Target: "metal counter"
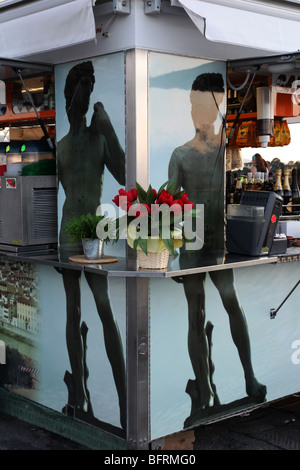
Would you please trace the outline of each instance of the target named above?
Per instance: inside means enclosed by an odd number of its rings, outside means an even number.
[[[171,255],[167,269],[157,270],[146,269],[144,270],[138,268],[136,257],[118,257],[116,262],[105,264],[81,264],[70,261],[61,261],[58,254],[55,250],[45,251],[30,251],[14,253],[2,250],[0,250],[0,255],[7,258],[5,259],[23,262],[36,263],[51,265],[56,268],[64,268],[95,272],[109,277],[114,276],[124,277],[171,278],[178,276],[182,276],[204,272],[245,267],[256,265],[284,262],[296,261],[300,260],[300,248],[293,247],[287,249],[286,253],[281,255],[253,257],[227,253],[220,257],[217,263],[209,260],[197,264],[193,262],[193,256],[184,255],[172,257]],[[179,259],[184,261],[186,267],[182,268],[179,263]]]

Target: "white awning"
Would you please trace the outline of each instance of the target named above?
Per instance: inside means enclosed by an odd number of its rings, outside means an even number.
[[[92,5],[92,0],[38,0],[40,1],[19,6],[7,11],[0,11],[0,56],[6,58],[16,58],[25,57],[32,54],[53,50],[93,40],[95,40],[96,34],[95,22]]]
[[[297,52],[300,48],[300,6],[294,4],[293,6],[287,4],[285,7],[276,2],[254,2],[250,0],[230,0],[216,1],[186,0],[173,0],[171,4],[182,6],[205,38],[211,41],[231,44],[276,52]]]

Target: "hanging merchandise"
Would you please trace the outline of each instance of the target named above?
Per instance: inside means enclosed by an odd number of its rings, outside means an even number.
[[[237,125],[233,136],[228,144],[227,150],[232,149],[236,149],[245,147],[249,147],[258,148],[262,146],[260,141],[261,137],[257,134],[257,125],[256,121],[243,121],[238,125]],[[291,141],[291,137],[290,130],[288,124],[285,120],[278,120],[278,119],[274,121],[274,135],[270,137],[267,147],[273,147],[289,145]],[[230,133],[232,128],[232,123],[228,123],[226,131],[228,137]]]
[[[280,134],[281,145],[288,145],[290,142],[291,140],[290,131],[287,123],[284,119],[281,123],[281,136]]]
[[[285,120],[279,121],[281,120],[275,120],[274,123],[274,136],[271,140],[269,144],[269,146],[273,147],[274,146],[284,146],[289,144],[291,140],[290,131],[287,123]]]
[[[269,146],[273,147],[274,146],[280,146],[280,141],[281,127],[281,123],[279,120],[275,120],[274,123],[274,135],[272,139],[270,141]]]
[[[239,147],[256,147],[256,126],[254,121],[243,121],[239,126],[236,141],[236,145]]]
[[[232,150],[231,169],[232,170],[242,170],[244,165],[242,155],[241,149],[239,148],[235,148],[233,149]]]
[[[243,162],[241,150],[240,148],[233,148],[229,147],[226,151],[226,171],[242,170],[244,165]]]
[[[236,139],[238,132],[238,126],[235,126],[234,128],[234,122],[227,122],[226,129],[226,135],[228,143],[228,147],[235,147],[236,145]],[[231,134],[233,129],[234,129],[232,136]]]

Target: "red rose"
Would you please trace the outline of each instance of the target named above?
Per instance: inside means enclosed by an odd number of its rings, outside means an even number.
[[[147,216],[150,212],[150,208],[147,204],[141,203],[137,204],[132,204],[129,209],[128,214],[135,217],[143,217]]]
[[[188,202],[184,204],[184,210],[187,212],[191,211],[194,205],[191,201],[188,201]]]
[[[129,190],[127,194],[128,200],[130,202],[132,202],[136,200],[137,198],[137,189],[133,188],[134,189]]]
[[[150,213],[150,209],[149,205],[145,204],[146,203],[143,203],[139,204],[139,210],[137,212],[137,217],[143,217],[149,214]]]
[[[154,215],[158,213],[159,209],[159,208],[158,204],[151,204],[151,211],[150,209],[151,215]]]
[[[122,188],[118,191],[118,192],[120,196],[124,196],[127,197],[128,195],[126,191]]]
[[[113,202],[118,206],[119,206],[119,197],[121,196],[117,195],[116,195],[112,201]]]
[[[127,192],[122,188],[118,191],[118,195],[116,195],[112,201],[113,202],[118,206],[119,206],[120,202],[120,197],[126,197],[127,199]]]
[[[173,202],[173,197],[167,190],[163,189],[157,199],[157,202],[160,204],[164,204],[171,205]]]
[[[185,211],[189,212],[193,207],[194,204],[190,201],[186,193],[183,193],[183,194],[180,199],[184,207]]]
[[[130,202],[128,202],[127,198],[121,197],[120,200],[121,198],[120,205],[121,209],[128,212],[129,211],[131,206],[132,206],[132,203]]]
[[[183,204],[181,200],[175,200],[173,204],[170,207],[175,215],[180,215],[182,212],[183,208]]]

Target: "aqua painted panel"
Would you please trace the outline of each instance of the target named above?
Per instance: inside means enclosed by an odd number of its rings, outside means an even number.
[[[247,358],[253,369],[253,375],[259,384],[265,388],[265,396],[253,397],[246,387],[245,377],[239,350],[233,340],[233,330],[240,320],[236,319],[229,323],[229,317],[216,287],[207,272],[205,295],[205,326],[211,322],[212,330],[211,360],[213,364],[211,381],[214,385],[214,396],[218,400],[211,400],[209,404],[192,407],[191,393],[188,384],[195,381],[195,375],[190,357],[193,352],[192,344],[188,345],[189,325],[189,311],[183,285],[168,279],[162,283],[155,279],[151,280],[151,419],[152,439],[241,411],[298,392],[300,388],[299,372],[300,364],[300,328],[299,315],[300,287],[296,288],[279,310],[275,318],[270,319],[270,309],[279,307],[283,301],[298,281],[300,265],[296,262],[265,265],[235,269],[233,274],[236,294],[240,307],[243,312],[248,334],[243,337],[239,328],[237,334],[242,343],[240,350],[248,338],[249,344]],[[194,325],[196,329],[200,330],[199,325]]]

